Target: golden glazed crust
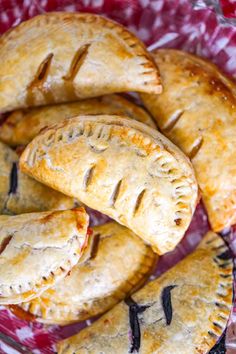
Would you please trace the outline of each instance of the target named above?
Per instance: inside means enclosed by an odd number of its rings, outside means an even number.
[[[155,118],[161,131],[185,152],[191,158],[211,225],[214,231],[220,231],[225,228],[236,223],[236,138],[236,115],[235,111],[236,103],[236,87],[234,83],[221,73],[217,67],[211,63],[202,59],[184,52],[173,50],[157,50],[153,54],[156,61],[160,68],[164,87],[163,94],[159,97],[155,95],[142,95],[143,101]]]
[[[24,110],[13,111],[2,124],[0,130],[0,139],[7,144],[14,146],[21,145],[27,145],[42,129],[51,125],[59,123],[68,118],[79,115],[106,114],[124,115],[128,117],[133,118],[154,128],[156,127],[155,124],[149,115],[145,110],[126,99],[118,95],[111,95],[98,98],[89,99],[72,103],[61,104]]]
[[[59,279],[65,277],[66,275],[78,261],[83,253],[87,240],[88,216],[83,208],[79,208],[71,210],[25,214],[14,216],[0,216],[0,265],[1,269],[0,276],[0,304],[15,304],[27,301],[39,295],[44,291],[55,284]]]
[[[127,354],[133,351],[142,354],[150,353],[155,354],[199,354],[208,353],[226,326],[232,303],[233,263],[229,256],[229,251],[220,237],[210,231],[196,250],[173,268],[159,278],[150,283],[133,295],[131,299],[118,305],[90,326],[86,328],[76,335],[63,341],[58,344],[58,354]],[[136,329],[136,340],[132,339],[132,324]],[[140,339],[137,334],[140,328]]]
[[[21,308],[35,316],[36,321],[52,324],[57,324],[64,325],[72,322],[84,320],[88,318],[102,313],[108,310],[142,284],[150,273],[157,259],[151,248],[143,243],[143,241],[126,228],[114,222],[113,222],[94,228],[94,239],[97,244],[97,253],[92,252],[91,259],[84,263],[76,265],[68,276],[57,284],[55,287],[49,289],[39,297],[34,299],[30,302],[21,304]]]
[[[65,102],[118,92],[131,91],[161,93],[161,87],[158,69],[142,43],[135,36],[122,26],[112,21],[97,15],[59,12],[53,12],[37,16],[19,25],[2,36],[0,40],[0,112],[4,112],[19,108]]]
[[[74,205],[74,199],[66,196],[47,187],[24,174],[18,169],[18,156],[12,149],[0,142],[0,214],[17,214],[51,210],[71,209]]]
[[[151,245],[157,253],[161,254],[173,249],[183,236],[191,220],[197,200],[197,186],[192,168],[187,158],[176,147],[157,131],[135,121],[115,116],[107,116],[91,116],[75,117],[47,130],[38,136],[28,145],[21,158],[21,167],[23,171],[44,183],[68,195],[76,197],[85,204],[111,217],[129,228]]]

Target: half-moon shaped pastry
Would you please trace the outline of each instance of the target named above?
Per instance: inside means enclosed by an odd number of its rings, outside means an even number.
[[[153,268],[157,258],[149,246],[145,245],[143,241],[126,228],[114,222],[113,222],[94,228],[94,240],[95,246],[92,250],[91,257],[87,262],[78,264],[74,267],[69,275],[64,279],[38,297],[29,302],[20,305],[22,309],[34,316],[36,321],[52,324],[57,324],[64,325],[72,322],[84,320],[90,317],[103,313],[111,308],[118,302],[123,299],[143,283]]]
[[[25,214],[14,216],[0,215],[0,222],[0,304],[15,304],[27,301],[39,295],[48,288],[53,286],[57,281],[65,276],[79,260],[87,244],[88,217],[83,207],[66,211],[59,211]]]
[[[38,182],[19,171],[18,166],[18,155],[12,149],[0,142],[0,214],[17,214],[42,211],[50,210],[71,209],[74,205],[74,199],[53,190]]]
[[[197,200],[197,186],[192,168],[188,160],[182,152],[157,131],[141,123],[116,116],[107,116],[91,116],[75,117],[45,131],[34,139],[27,147],[21,157],[21,167],[23,171],[53,188],[67,195],[77,198],[86,205],[107,215],[126,226],[150,244],[157,253],[161,254],[173,249],[183,236],[191,220]]]
[[[236,104],[236,87],[234,83],[220,72],[214,64],[195,56],[176,50],[158,50],[153,53],[161,72],[164,88],[163,94],[159,97],[155,95],[142,95],[143,100],[146,106],[151,112],[156,120],[161,131],[185,152],[190,158],[196,171],[196,175],[211,225],[214,231],[220,231],[225,228],[236,223],[236,153],[236,114],[235,110]]]
[[[65,102],[108,94],[117,92],[132,91],[154,93],[161,93],[161,87],[158,69],[142,42],[133,34],[117,23],[97,15],[59,12],[53,12],[37,16],[17,26],[9,31],[0,38],[0,113],[20,108]]]
[[[228,250],[223,241],[219,236],[210,232],[201,243],[197,250],[159,278],[151,282],[124,302],[120,303],[94,323],[76,335],[58,344],[58,354],[121,354],[136,353],[145,354],[149,353],[156,354],[191,354],[208,353],[226,327],[231,308],[233,291],[233,263]]]
[[[7,144],[14,146],[21,145],[27,145],[42,129],[51,125],[59,123],[68,118],[80,115],[107,114],[124,115],[146,124],[155,128],[155,124],[151,118],[145,110],[126,99],[118,95],[110,95],[97,98],[95,98],[64,104],[34,108],[26,110],[18,110],[11,113],[0,123],[0,139]]]

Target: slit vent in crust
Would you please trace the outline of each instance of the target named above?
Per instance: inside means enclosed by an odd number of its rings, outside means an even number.
[[[114,207],[115,204],[117,199],[118,199],[119,194],[121,186],[122,180],[120,180],[116,185],[114,190],[111,196],[110,201],[110,206],[113,207]]]
[[[98,233],[99,234],[95,234],[93,238],[93,243],[91,252],[90,259],[94,259],[97,255],[100,239],[101,235]]]
[[[93,166],[89,168],[86,172],[84,177],[83,186],[84,186],[84,190],[87,190],[88,187],[91,183],[94,170],[95,166]]]
[[[189,158],[192,159],[195,157],[201,148],[203,144],[203,140],[204,141],[202,137],[200,137],[195,141],[194,146],[189,154]]]
[[[30,84],[28,88],[30,89],[36,86],[42,85],[46,80],[50,69],[51,62],[53,57],[53,53],[50,53],[43,61],[39,66],[35,78]]]
[[[163,129],[163,130],[165,133],[169,133],[175,126],[177,124],[181,117],[184,113],[186,111],[182,110],[177,110],[169,119],[168,123],[167,124]]]
[[[2,253],[10,242],[13,236],[11,235],[7,236],[7,237],[3,239],[0,245],[0,254]]]
[[[63,77],[65,81],[66,80],[70,80],[73,81],[73,80],[79,71],[85,60],[89,50],[90,44],[85,44],[87,45],[84,45],[80,48],[77,51],[71,63],[71,65],[68,74]]]
[[[138,196],[135,204],[134,211],[134,216],[137,214],[141,205],[143,197],[144,197],[146,190],[145,188]]]
[[[171,291],[177,286],[175,285],[171,285],[164,288],[161,296],[162,300],[162,305],[166,320],[166,324],[167,326],[171,324],[173,313],[171,298]]]
[[[139,351],[141,343],[141,335],[139,319],[138,315],[144,312],[149,306],[142,306],[138,305],[131,297],[127,299],[126,298],[125,302],[129,307],[129,319],[131,331],[132,341],[130,351],[130,353],[135,353]]]
[[[8,194],[10,195],[11,194],[15,194],[17,192],[18,182],[18,169],[17,164],[15,161],[12,166],[11,172],[10,175],[10,185]]]

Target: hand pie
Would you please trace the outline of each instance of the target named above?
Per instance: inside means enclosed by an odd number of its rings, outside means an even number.
[[[161,93],[161,87],[158,69],[141,41],[126,29],[117,23],[97,15],[59,12],[53,12],[37,16],[17,26],[9,31],[0,38],[0,113],[20,108],[65,102],[119,92],[132,91],[154,93]]]
[[[132,230],[154,248],[157,253],[161,254],[173,249],[183,236],[190,222],[197,200],[197,186],[192,168],[188,160],[176,147],[157,131],[141,123],[128,119],[105,115],[103,116],[90,116],[76,117],[65,121],[61,124],[50,128],[39,135],[27,146],[21,158],[21,167],[23,171],[51,187],[76,198],[88,206],[109,216]]]
[[[104,312],[111,308],[118,302],[123,299],[132,291],[141,285],[150,273],[156,261],[156,257],[149,246],[146,245],[128,229],[114,222],[103,225],[94,227],[94,248],[91,254],[91,258],[86,262],[75,266],[67,277],[45,292],[41,296],[21,305],[22,309],[35,316],[35,320],[41,322],[54,324],[55,323],[62,325],[77,321],[81,321]]]
[[[74,207],[74,200],[41,184],[19,171],[18,166],[18,156],[12,149],[0,142],[0,214],[17,214],[49,210],[68,209]]]
[[[220,231],[225,228],[236,223],[236,144],[236,87],[234,83],[220,72],[214,64],[192,55],[177,50],[156,50],[153,55],[160,68],[164,87],[164,91],[160,98],[156,95],[142,95],[143,101],[155,118],[161,131],[185,152],[190,158],[196,171],[196,175],[211,225],[214,231]]]
[[[87,242],[87,238],[88,216],[83,208],[80,208],[72,210],[24,214],[16,216],[0,216],[0,265],[1,269],[0,276],[0,304],[15,304],[27,301],[39,295],[44,291],[55,284],[59,279],[65,277],[66,275],[78,261],[82,255]]]
[[[58,344],[58,354],[112,354],[138,353],[145,354],[149,353],[156,354],[188,354],[207,353],[215,343],[225,328],[230,312],[232,301],[233,263],[229,256],[229,251],[220,237],[210,232],[201,243],[199,247],[190,255],[166,273],[159,278],[151,282],[124,302],[119,304],[89,327],[85,328],[78,334]]]
[[[51,125],[59,123],[66,119],[79,115],[108,114],[125,115],[155,128],[155,124],[149,115],[140,107],[126,99],[118,95],[110,95],[97,98],[89,99],[72,103],[62,104],[37,108],[26,110],[20,110],[12,112],[11,115],[7,114],[7,118],[2,121],[0,132],[0,139],[7,144],[15,146],[20,145],[27,145],[42,129]]]

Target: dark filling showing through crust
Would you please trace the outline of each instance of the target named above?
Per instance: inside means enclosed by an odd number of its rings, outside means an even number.
[[[141,342],[141,333],[140,328],[139,319],[138,315],[142,313],[148,308],[151,306],[143,305],[139,305],[130,297],[125,300],[125,302],[129,307],[129,320],[131,331],[132,341],[130,349],[130,353],[138,352],[140,348]]]
[[[5,238],[4,238],[0,244],[0,254],[2,253],[10,242],[13,236],[10,235],[8,236]]]
[[[8,194],[10,195],[11,194],[15,194],[17,192],[18,182],[18,173],[17,164],[15,161],[12,166],[11,172],[10,175],[10,185]]]
[[[215,344],[215,345],[209,352],[209,354],[225,354],[226,352],[225,342],[226,336],[226,332],[224,332],[219,342]]]
[[[90,259],[94,259],[97,255],[99,244],[100,240],[100,236],[102,235],[98,234],[95,234],[93,238],[93,244],[92,246]]]
[[[172,320],[173,311],[172,309],[171,294],[171,290],[172,290],[177,286],[175,285],[171,285],[169,286],[168,286],[163,289],[161,297],[163,310],[165,315],[166,321],[166,325],[170,325]]]

